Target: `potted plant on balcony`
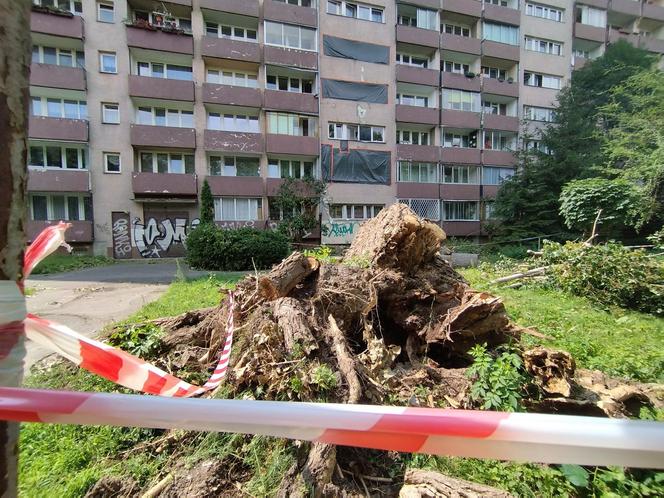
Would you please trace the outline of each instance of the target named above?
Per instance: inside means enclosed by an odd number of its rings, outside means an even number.
[[[508,83],[511,84],[515,81],[514,80],[512,77],[509,77],[507,80]]]
[[[467,71],[463,74],[468,78],[473,78],[477,75],[473,72],[471,71]]]

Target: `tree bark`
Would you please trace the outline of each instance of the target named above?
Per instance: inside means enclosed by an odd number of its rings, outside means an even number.
[[[26,183],[29,70],[31,48],[29,18],[31,3],[24,0],[6,0],[0,3],[0,16],[3,20],[0,30],[0,152],[0,234],[0,281],[20,281],[22,274],[23,253],[25,245],[24,227]],[[23,324],[16,324],[10,329],[0,330],[0,386],[18,386],[22,382],[24,351]],[[13,497],[17,494],[18,423],[0,422],[0,496]]]
[[[303,352],[308,355],[318,348],[317,342],[309,327],[303,307],[300,301],[293,298],[286,297],[277,299],[274,303],[274,316],[280,329],[284,335],[284,342],[288,351],[292,353],[298,344],[301,347]]]
[[[293,288],[305,278],[319,267],[318,261],[314,258],[304,256],[302,253],[294,252],[266,275],[260,278],[258,284],[260,296],[269,301],[288,295]]]
[[[436,472],[416,469],[407,469],[404,479],[404,485],[399,494],[399,498],[431,498],[438,497],[471,498],[489,497],[494,498],[507,498],[511,496],[508,492],[487,486],[459,479],[452,478]]]

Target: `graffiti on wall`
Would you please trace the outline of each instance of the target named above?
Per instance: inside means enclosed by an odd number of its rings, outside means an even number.
[[[358,230],[361,223],[356,221],[349,221],[347,222],[335,222],[323,223],[321,229],[321,244],[348,244],[352,241]]]
[[[201,221],[197,218],[192,220],[190,224],[186,215],[185,216],[163,217],[158,218],[149,216],[143,224],[140,219],[136,218],[133,223],[133,237],[135,246],[142,257],[147,258],[174,257],[183,256],[185,252],[185,244],[188,233],[197,226]]]
[[[116,259],[128,259],[132,257],[131,235],[130,228],[130,218],[128,213],[124,212],[112,212],[112,225],[113,257]]]

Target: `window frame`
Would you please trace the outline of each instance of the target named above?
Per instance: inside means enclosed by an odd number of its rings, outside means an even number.
[[[109,2],[97,1],[96,4],[96,8],[97,14],[96,19],[98,22],[109,23],[115,23],[115,6],[113,2]],[[111,20],[106,20],[102,18],[101,12],[104,11],[109,12],[110,7]],[[102,7],[106,7],[108,9],[102,9]]]
[[[279,178],[283,179],[290,178],[297,179],[312,178],[316,177],[316,161],[306,161],[294,159],[287,159],[271,157],[268,157],[268,178]],[[288,171],[288,175],[283,177],[284,168],[284,163],[287,163]],[[307,175],[307,165],[310,165],[311,169],[311,175]],[[296,169],[300,171],[296,173]]]
[[[345,0],[327,0],[326,10],[326,14],[350,18],[358,20],[385,24],[385,15],[384,8],[378,6],[355,2],[349,2]],[[361,9],[368,9],[369,13],[369,18],[360,17]],[[380,20],[375,20],[374,15],[380,13]],[[354,15],[348,15],[352,10],[351,6],[354,7]],[[330,6],[334,6],[334,12],[331,12]]]
[[[341,140],[354,141],[366,143],[386,143],[385,134],[386,126],[364,124],[346,123],[329,121],[328,124],[328,138],[332,140]],[[368,129],[369,135],[371,138],[368,140],[363,140],[362,128]],[[379,132],[382,138],[379,140],[374,140],[375,132]],[[337,136],[337,130],[341,127],[341,136]],[[356,136],[351,136],[354,130]],[[330,133],[333,129],[335,133]]]
[[[416,183],[437,184],[441,183],[439,164],[435,162],[419,161],[405,160],[397,161],[397,172],[398,182],[407,183]],[[408,172],[407,176],[403,174],[405,168]]]
[[[33,116],[66,119],[72,119],[88,121],[87,104],[87,100],[78,100],[55,97],[37,96],[30,95],[30,114]],[[50,116],[48,109],[49,101],[59,100],[60,114],[57,116]],[[76,103],[77,113],[77,117],[71,118],[66,116],[65,105],[68,101],[69,103],[73,102]],[[34,104],[34,100],[39,100],[40,112],[35,114]]]
[[[88,171],[88,166],[87,150],[84,145],[76,144],[65,144],[49,142],[35,141],[28,142],[27,159],[27,165],[29,169],[36,169],[59,171]],[[48,165],[48,156],[47,149],[51,149],[60,148],[60,166],[56,166]],[[77,167],[73,168],[69,167],[69,163],[67,155],[67,150],[77,150]],[[31,163],[33,149],[41,148],[42,165]]]
[[[206,83],[217,84],[225,86],[230,86],[246,88],[258,89],[258,74],[243,71],[239,71],[232,69],[228,70],[223,68],[206,68]],[[233,83],[229,84],[224,82],[224,78],[226,77],[225,73],[230,73]],[[239,85],[235,83],[239,81],[244,81],[245,85]],[[216,81],[212,74],[217,73]],[[245,84],[253,80],[254,84]],[[242,78],[239,78],[241,74]]]
[[[451,185],[479,185],[481,182],[481,169],[478,165],[462,164],[441,164],[441,183]],[[451,181],[447,181],[447,168],[451,168]],[[463,181],[463,176],[467,177],[467,181]]]
[[[441,202],[442,220],[444,222],[475,221],[479,221],[480,217],[479,209],[480,211],[479,201],[465,200],[444,200]],[[467,205],[465,206],[474,205],[474,218],[468,218],[456,217],[452,218],[448,217],[448,205],[452,205],[456,206]],[[453,214],[458,215],[458,212]],[[455,209],[458,211],[458,208]]]
[[[92,221],[92,217],[88,218],[86,215],[86,203],[85,199],[90,199],[89,204],[89,214],[92,214],[92,202],[90,194],[80,193],[71,193],[64,192],[60,193],[29,193],[29,215],[31,221]],[[34,197],[46,197],[46,220],[36,219],[34,211]],[[62,197],[64,201],[63,206],[65,218],[56,218],[54,214],[55,209],[53,203],[54,197]],[[69,198],[78,199],[78,219],[72,219],[69,212]]]
[[[204,22],[205,36],[212,36],[210,33],[212,25],[216,26],[216,37],[222,39],[227,39],[253,43],[258,43],[258,25],[255,29],[242,26],[220,23],[209,21]],[[223,28],[230,28],[232,34],[228,35],[223,33]],[[244,36],[236,36],[236,29],[244,31]],[[249,30],[255,34],[254,38],[249,37]]]
[[[230,155],[211,154],[207,156],[208,175],[212,176],[231,177],[256,178],[261,177],[261,170],[260,157],[250,156],[240,156],[229,154]],[[237,165],[238,163],[238,158],[255,160],[257,164],[256,170],[256,174],[248,175],[238,175]],[[213,173],[212,166],[212,160],[220,160],[220,174]],[[227,174],[227,167],[235,168],[235,174]],[[232,160],[232,165],[229,166],[229,160]]]
[[[194,110],[163,107],[143,106],[136,106],[135,120],[136,124],[148,126],[160,126],[180,128],[194,128],[195,124],[194,117]],[[149,111],[151,116],[150,123],[141,122],[140,113],[147,110]],[[157,124],[157,110],[164,110],[164,124]],[[182,115],[184,114],[191,116],[191,126],[183,125]],[[171,113],[177,113],[177,125],[170,124],[169,121]]]
[[[483,165],[481,173],[481,181],[483,185],[501,185],[506,180],[513,176],[516,172],[515,168],[511,168],[499,166],[493,166]],[[498,178],[494,184],[494,180],[487,178],[487,173],[490,172],[486,170],[495,170]],[[501,174],[505,171],[510,171],[509,175],[504,176]]]
[[[381,211],[386,208],[384,204],[367,204],[359,202],[361,203],[330,204],[328,211],[329,219],[333,220],[356,221],[364,221],[375,217]],[[356,211],[355,208],[362,206],[363,215],[361,218],[355,216]],[[336,212],[337,209],[341,209],[341,217],[333,216],[332,212],[333,208]]]
[[[105,74],[118,74],[117,57],[117,53],[113,51],[102,51],[98,51],[99,72]],[[114,70],[110,71],[105,70],[103,60],[105,56],[112,56]]]
[[[147,149],[149,150],[139,150],[137,153],[137,160],[136,162],[137,172],[144,173],[142,161],[143,155],[147,154],[151,155],[152,170],[146,173],[174,174],[181,174],[194,175],[196,171],[195,168],[195,154],[187,152],[170,152],[153,150]],[[173,156],[181,156],[184,173],[178,173],[170,170],[174,161]],[[168,172],[160,173],[158,167],[158,163],[159,155],[163,156],[167,155],[167,166]],[[187,157],[191,157],[191,172],[187,174]]]
[[[428,146],[432,145],[431,133],[430,131],[426,131],[407,129],[396,129],[396,143],[406,145],[417,145]],[[408,140],[404,139],[404,133],[408,133],[411,138]],[[417,143],[413,143],[414,141],[411,137],[418,136]],[[426,143],[421,143],[423,142],[422,137],[426,136]]]
[[[541,4],[532,2],[526,2],[525,15],[561,23],[564,22],[564,9],[560,9],[556,7]],[[538,8],[541,9],[543,15],[537,15],[536,13]],[[552,13],[557,13],[556,20],[549,15]]]
[[[524,48],[525,50],[547,55],[564,56],[563,47],[564,43],[561,42],[543,39],[526,35],[524,38]],[[539,50],[543,45],[545,50]]]
[[[101,120],[102,124],[112,124],[116,125],[120,124],[120,108],[119,103],[113,102],[102,102],[101,105]],[[109,121],[107,115],[107,111],[112,112],[116,112],[108,107],[114,107],[118,109],[116,109],[117,115],[117,121]]]
[[[254,221],[262,221],[265,219],[263,211],[263,201],[262,197],[219,196],[214,197],[214,213],[215,221],[237,221],[241,222]],[[256,213],[258,214],[258,218],[247,218],[249,219],[238,218],[237,213],[237,200],[247,200],[250,214],[253,211],[251,201],[255,202]],[[233,199],[233,218],[224,217],[223,200],[225,199]]]
[[[206,111],[206,129],[230,132],[249,133],[261,133],[260,122],[260,118],[258,114],[254,115],[250,114],[233,114],[221,111]],[[228,117],[232,117],[234,126],[234,129],[226,129],[224,126]],[[220,127],[210,127],[212,117],[217,118],[218,116]],[[240,126],[236,126],[241,120],[242,117],[246,122],[246,128],[244,129]]]
[[[263,28],[264,30],[264,45],[280,47],[282,48],[299,50],[316,53],[318,52],[318,29],[303,26],[295,24],[286,23],[267,20],[264,20]],[[268,24],[279,26],[281,30],[281,43],[268,42]],[[291,46],[286,43],[287,38],[285,32],[285,27],[296,28],[298,31],[298,46],[296,47]],[[314,48],[302,48],[302,34],[303,30],[309,31],[313,32],[313,36]]]
[[[285,112],[268,111],[265,113],[266,125],[266,133],[271,134],[305,137],[317,137],[318,117],[316,116]],[[286,134],[277,130],[281,130],[285,120],[287,130]],[[307,120],[307,135],[303,134],[304,128],[303,122]],[[289,131],[294,131],[299,130],[301,134],[293,134],[287,132]],[[276,131],[272,126],[273,124],[276,124]],[[296,119],[297,123],[293,120]]]
[[[102,153],[104,168],[104,173],[109,174],[122,174],[121,157],[121,152],[109,152],[105,151]],[[108,160],[110,156],[117,156],[118,162],[118,170],[116,171],[109,169],[109,162]]]

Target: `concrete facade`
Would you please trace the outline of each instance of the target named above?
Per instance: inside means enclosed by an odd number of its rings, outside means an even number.
[[[215,198],[217,223],[223,227],[273,228],[283,214],[270,209],[270,200],[285,176],[322,175],[320,146],[329,146],[339,154],[359,149],[390,154],[388,183],[330,182],[320,210],[322,243],[349,243],[358,225],[386,205],[401,201],[442,225],[449,235],[480,238],[500,181],[515,167],[514,151],[523,140],[536,140],[572,71],[603,53],[605,46],[622,38],[658,54],[664,53],[664,0],[528,0],[433,0],[337,2],[300,0],[298,5],[274,0],[174,0],[154,3],[146,0],[84,1],[81,14],[35,7],[30,24],[35,47],[30,88],[34,115],[30,119],[30,232],[64,218],[76,223],[69,241],[92,251],[121,258],[181,255],[187,232],[198,224],[200,185],[208,177]],[[323,98],[322,80],[387,85],[387,103]],[[323,36],[371,44],[388,51],[387,64],[324,54]],[[359,136],[336,136],[356,129]],[[113,56],[115,67],[101,67]]]

